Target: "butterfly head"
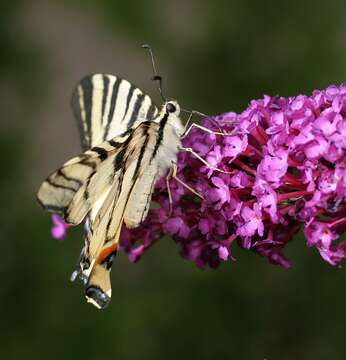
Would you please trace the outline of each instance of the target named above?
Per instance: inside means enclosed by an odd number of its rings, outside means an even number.
[[[173,127],[176,134],[180,137],[184,131],[184,128],[181,121],[180,117],[179,117],[181,109],[177,101],[175,100],[168,100],[170,101],[166,101],[162,107],[161,115],[161,119],[160,120],[166,119],[167,120],[169,125]]]
[[[163,105],[165,111],[168,115],[172,115],[179,116],[180,112],[180,107],[177,101],[175,100],[170,100],[166,102],[165,101],[164,107]]]

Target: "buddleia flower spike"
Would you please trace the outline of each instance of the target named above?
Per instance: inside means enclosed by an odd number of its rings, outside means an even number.
[[[185,258],[194,262],[201,268],[208,266],[215,268],[222,262],[234,260],[231,249],[236,245],[265,257],[272,263],[288,268],[292,263],[285,257],[284,250],[288,243],[293,240],[299,230],[303,229],[307,246],[315,248],[324,260],[333,266],[339,266],[346,255],[346,240],[339,240],[346,228],[346,84],[316,91],[310,96],[301,95],[289,98],[265,96],[261,99],[252,101],[240,115],[233,112],[203,119],[202,126],[213,131],[208,132],[195,126],[183,140],[184,147],[189,148],[214,167],[208,166],[186,151],[181,151],[178,156],[177,173],[178,178],[204,197],[198,197],[173,178],[169,181],[169,193],[164,177],[157,183],[153,199],[159,206],[151,210],[146,221],[137,228],[130,230],[123,228],[121,241],[122,249],[128,253],[131,261],[136,261],[157,241],[165,234],[170,235],[180,247],[180,254]],[[222,130],[227,136],[221,136],[215,126],[215,121]],[[224,174],[216,171],[213,167],[224,170]]]

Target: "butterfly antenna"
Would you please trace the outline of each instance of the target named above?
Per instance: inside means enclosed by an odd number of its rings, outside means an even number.
[[[146,44],[142,45],[143,48],[148,50],[151,58],[152,66],[154,75],[152,78],[153,81],[158,81],[159,85],[159,91],[161,96],[164,102],[165,101],[166,103],[166,98],[163,94],[162,87],[162,78],[157,72],[156,64],[154,58],[153,52],[150,45]]]

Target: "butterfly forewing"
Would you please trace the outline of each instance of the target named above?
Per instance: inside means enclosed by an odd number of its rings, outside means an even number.
[[[113,75],[105,74],[94,74],[84,78],[79,82],[74,91],[72,97],[71,105],[79,126],[82,146],[84,150],[113,138],[125,132],[132,127],[140,122],[152,120],[158,113],[157,107],[152,103],[151,98],[129,82]]]

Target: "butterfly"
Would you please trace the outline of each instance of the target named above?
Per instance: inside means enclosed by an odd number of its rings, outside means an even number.
[[[180,107],[176,100],[165,101],[160,109],[155,106],[149,96],[128,81],[110,74],[93,74],[78,82],[72,97],[72,107],[79,126],[83,153],[65,163],[42,183],[37,194],[38,201],[44,209],[60,214],[67,223],[75,225],[85,222],[85,241],[77,270],[72,275],[72,280],[78,276],[86,283],[85,293],[87,300],[102,310],[109,304],[111,297],[110,270],[119,246],[119,238],[123,222],[129,228],[137,227],[147,216],[155,183],[176,160],[184,128],[179,117]]]

